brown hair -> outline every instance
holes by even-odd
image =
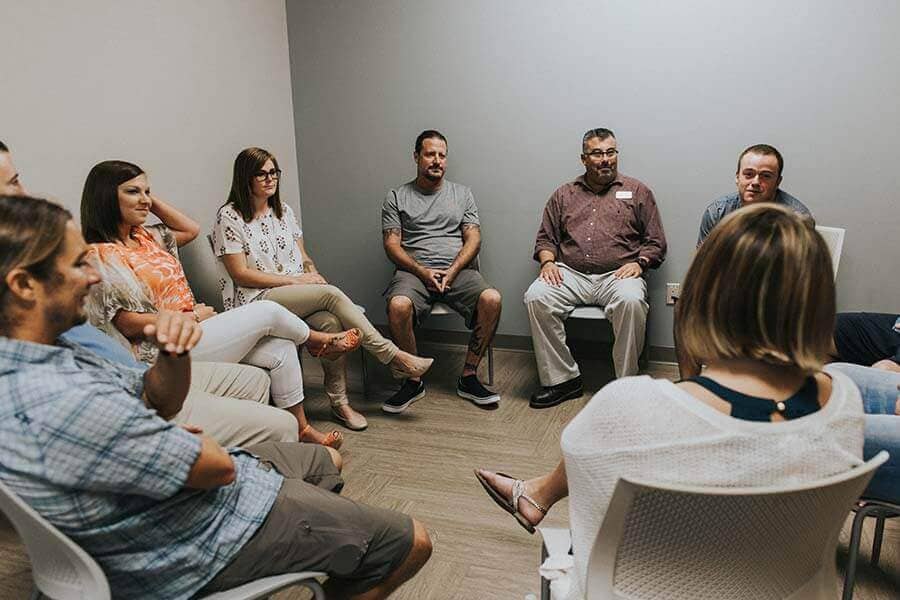
[[[756,144],[745,149],[740,155],[737,164],[736,174],[740,172],[740,168],[741,162],[744,156],[750,153],[762,155],[770,155],[775,156],[778,164],[778,175],[779,177],[783,175],[784,167],[784,159],[780,152],[773,146],[766,144]]]
[[[697,252],[685,278],[675,315],[675,335],[682,353],[696,364],[717,359],[753,359],[772,364],[798,367],[808,374],[820,370],[828,356],[835,319],[835,293],[831,260],[828,247],[811,222],[778,205],[760,204],[745,207],[731,214],[718,225]]]
[[[254,215],[252,197],[252,180],[256,172],[260,171],[268,159],[273,162],[275,169],[280,170],[276,157],[266,150],[256,147],[251,147],[243,150],[238,154],[234,162],[232,186],[226,204],[231,204],[241,215],[245,222],[251,222]],[[281,220],[283,213],[280,197],[281,182],[279,178],[275,193],[268,199],[268,203],[275,214],[276,218]]]
[[[0,331],[9,331],[6,314],[9,290],[6,280],[7,275],[14,269],[19,268],[25,269],[41,280],[46,280],[56,272],[56,261],[63,248],[66,235],[66,225],[73,217],[65,208],[43,199],[24,196],[0,196]]]
[[[122,220],[118,194],[118,186],[144,173],[139,166],[129,162],[117,160],[110,160],[99,163],[92,168],[87,177],[84,185],[80,208],[82,233],[87,243],[114,242],[119,238],[119,226]]]

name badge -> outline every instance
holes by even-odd
[[[631,199],[632,197],[632,192],[630,191],[616,191],[616,199]]]

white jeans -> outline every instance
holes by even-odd
[[[244,363],[267,369],[271,379],[271,391],[273,404],[280,408],[288,408],[302,401],[304,397],[301,371],[297,347],[305,343],[311,331],[304,321],[282,306],[274,302],[261,300],[216,315],[201,322],[203,336],[191,353],[194,361]]]

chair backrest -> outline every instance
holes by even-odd
[[[816,229],[825,241],[830,251],[833,267],[835,279],[836,279],[841,256],[843,243],[845,235],[845,229],[832,227],[822,226],[817,225]]]
[[[611,599],[722,600],[743,598],[776,599],[834,599],[836,586],[836,549],[840,531],[855,500],[859,498],[876,468],[888,459],[884,450],[864,465],[833,477],[793,487],[739,488],[682,487],[619,479],[589,559],[586,591],[588,600]]]
[[[108,600],[111,596],[107,579],[98,564],[83,550],[41,516],[2,482],[0,482],[0,509],[9,519],[25,544],[32,568],[32,574],[36,587],[45,595],[58,600]]]

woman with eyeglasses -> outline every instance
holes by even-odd
[[[232,281],[220,281],[225,308],[243,306],[262,299],[277,302],[305,320],[313,329],[332,332],[348,327],[358,328],[361,333],[361,346],[383,364],[389,364],[396,378],[420,377],[431,365],[434,360],[415,356],[401,350],[391,341],[383,337],[347,295],[320,274],[305,248],[301,230],[290,206],[281,200],[279,190],[281,171],[274,155],[264,149],[252,147],[240,152],[234,162],[232,186],[227,201],[218,212],[213,232],[215,254],[221,257]],[[326,392],[330,399],[334,418],[351,430],[366,429],[367,420],[348,404],[345,359],[339,359],[333,362],[323,361]]]
[[[85,182],[81,205],[81,224],[85,240],[94,246],[103,281],[92,289],[87,305],[92,323],[131,348],[137,359],[149,363],[156,359],[157,347],[144,338],[144,327],[155,324],[160,309],[192,313],[201,326],[204,334],[191,353],[194,360],[208,362],[243,363],[267,369],[271,379],[271,396],[274,404],[296,417],[299,441],[317,443],[338,449],[343,441],[342,433],[336,430],[327,434],[317,431],[307,421],[302,403],[304,396],[297,346],[304,345],[315,355],[333,360],[359,346],[359,331],[353,330],[328,334],[314,332],[298,317],[274,302],[264,302],[219,314],[211,307],[196,302],[178,257],[177,248],[191,242],[199,232],[199,225],[171,205],[151,194],[146,173],[139,166],[123,161],[104,161],[93,167]],[[152,213],[162,222],[148,227],[144,224]]]
[[[812,482],[862,465],[864,424],[860,391],[840,370],[822,366],[829,354],[835,315],[835,293],[830,255],[826,244],[809,221],[776,204],[755,204],[732,213],[716,226],[697,252],[686,275],[676,309],[675,330],[685,358],[707,366],[700,376],[677,382],[643,376],[621,378],[602,388],[561,432],[562,460],[552,472],[525,480],[479,468],[475,475],[489,496],[531,534],[553,504],[568,496],[574,567],[569,598],[583,598],[590,553],[619,477],[652,482],[715,487],[761,487]]]

